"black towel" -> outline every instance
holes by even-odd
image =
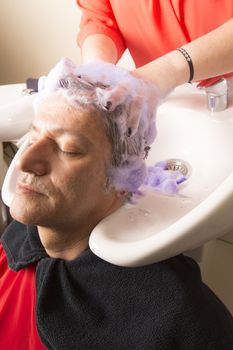
[[[133,268],[126,268],[113,265],[106,262],[94,255],[90,249],[86,250],[81,256],[72,261],[67,261],[48,257],[40,241],[36,227],[23,225],[14,221],[8,228],[2,238],[4,248],[7,254],[9,266],[16,271],[26,267],[37,260],[36,277],[36,290],[37,294],[36,309],[37,326],[41,339],[48,349],[66,350],[78,349],[83,350],[153,350],[233,350],[233,321],[232,317],[223,304],[201,280],[199,267],[192,259],[181,255],[148,266]]]

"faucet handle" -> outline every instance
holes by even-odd
[[[201,81],[199,83],[197,86],[198,89],[200,89],[208,87],[220,81],[223,76],[218,76],[216,77],[208,78]]]
[[[197,88],[205,91],[206,92],[208,109],[213,112],[225,110],[227,106],[227,83],[226,79],[222,78],[214,78],[214,79],[203,81],[197,85]]]

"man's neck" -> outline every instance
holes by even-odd
[[[78,232],[73,232],[66,230],[66,232],[62,232],[49,228],[38,226],[38,231],[41,242],[49,256],[55,258],[60,258],[66,260],[72,260],[76,258],[80,255],[87,249],[89,245],[88,245],[90,233],[86,233],[86,234]]]
[[[59,258],[67,260],[72,260],[78,257],[82,252],[88,248],[89,237],[92,231],[101,219],[109,215],[124,204],[125,200],[125,193],[114,198],[114,199],[109,207],[97,215],[93,215],[83,216],[82,220],[78,222],[77,221],[70,226],[66,223],[58,228],[54,228],[41,226],[38,226],[38,231],[41,242],[49,256],[55,258]]]

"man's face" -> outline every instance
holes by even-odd
[[[111,157],[111,146],[107,138],[103,123],[99,115],[94,115],[82,110],[78,110],[72,107],[62,98],[58,99],[55,95],[44,102],[39,112],[35,117],[30,135],[30,145],[22,155],[18,162],[20,173],[17,183],[17,188],[11,208],[11,214],[17,220],[24,223],[53,228],[65,228],[82,225],[93,226],[105,216],[109,214],[116,203],[116,191],[106,191],[106,166],[109,162]]]

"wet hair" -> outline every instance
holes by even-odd
[[[49,96],[57,92],[61,93],[71,105],[77,108],[82,108],[91,112],[97,112],[102,119],[106,128],[106,132],[112,146],[112,159],[107,171],[107,175],[111,184],[118,190],[132,193],[136,192],[146,179],[147,173],[147,168],[145,162],[147,156],[152,142],[154,141],[156,133],[155,122],[155,113],[159,97],[159,93],[156,87],[151,83],[144,80],[133,77],[128,71],[111,64],[102,62],[94,62],[78,66],[68,59],[63,59],[50,71],[47,77],[40,78],[39,83],[39,91],[34,104],[35,111],[37,112],[42,101]]]

